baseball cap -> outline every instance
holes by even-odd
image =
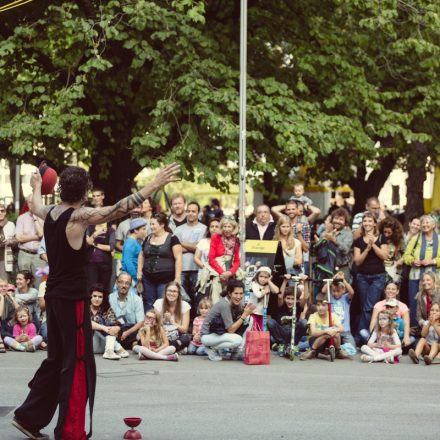
[[[146,225],[147,223],[145,219],[141,218],[135,218],[130,221],[130,231],[137,229]]]

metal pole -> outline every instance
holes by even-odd
[[[240,31],[240,101],[239,132],[239,220],[240,230],[239,234],[240,240],[240,254],[241,268],[244,269],[245,257],[245,251],[244,247],[245,241],[245,198],[246,176],[246,78],[247,68],[246,64],[247,58],[247,0],[241,0]]]
[[[16,214],[19,214],[20,208],[20,187],[21,177],[20,172],[21,172],[20,168],[21,168],[19,163],[17,162],[15,166],[15,202],[14,200],[15,210]]]

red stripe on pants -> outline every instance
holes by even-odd
[[[62,440],[83,440],[87,439],[85,428],[85,421],[87,398],[87,392],[86,371],[84,358],[85,352],[85,344],[84,331],[83,327],[85,302],[82,300],[76,303],[76,321],[77,325],[76,338],[76,353],[77,359],[70,394],[67,413],[62,436]]]

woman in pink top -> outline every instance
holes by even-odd
[[[389,282],[386,286],[384,291],[385,295],[385,299],[376,303],[374,306],[371,320],[369,328],[371,333],[374,329],[376,325],[379,312],[385,310],[385,303],[390,299],[396,299],[398,302],[398,308],[397,313],[404,322],[404,337],[402,341],[403,345],[408,346],[412,343],[410,336],[410,322],[409,309],[406,304],[402,302],[397,299],[399,292],[399,286],[393,282]]]
[[[6,345],[17,351],[23,351],[34,352],[40,345],[43,339],[40,335],[37,335],[37,331],[35,326],[32,322],[32,318],[28,308],[21,306],[16,310],[14,318],[15,324],[13,328],[13,338],[5,336],[4,341]]]

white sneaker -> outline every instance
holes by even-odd
[[[120,360],[121,356],[117,355],[113,350],[106,350],[103,355],[104,360],[105,359],[112,360]]]
[[[129,357],[129,353],[124,349],[122,347],[114,352],[116,353],[116,354],[120,356],[120,358],[127,358]]]
[[[210,348],[206,347],[206,352],[210,361],[221,361],[222,359],[222,357],[214,350]]]

